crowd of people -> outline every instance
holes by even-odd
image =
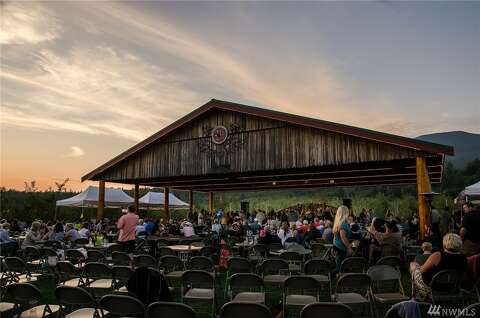
[[[13,255],[27,246],[32,246],[41,241],[56,241],[62,244],[67,244],[81,238],[94,242],[99,234],[115,236],[117,241],[123,245],[126,252],[133,252],[136,240],[152,235],[157,236],[180,236],[189,237],[202,233],[211,233],[218,243],[224,239],[235,238],[256,243],[279,243],[285,248],[290,244],[297,244],[309,248],[312,243],[320,240],[326,244],[331,244],[338,271],[342,261],[347,257],[353,255],[364,256],[372,265],[382,256],[403,256],[403,245],[413,241],[413,244],[422,243],[422,253],[412,264],[410,268],[414,282],[419,291],[426,290],[431,279],[436,272],[445,269],[465,270],[467,266],[467,257],[478,257],[480,250],[480,214],[471,203],[465,203],[463,207],[464,215],[455,234],[451,228],[442,227],[432,213],[432,225],[426,230],[427,236],[424,242],[418,242],[418,217],[414,215],[408,219],[396,218],[388,211],[383,219],[377,218],[371,209],[364,209],[357,216],[347,207],[342,205],[336,211],[330,207],[325,206],[314,209],[302,206],[278,211],[225,212],[221,209],[211,213],[204,211],[192,214],[188,219],[165,219],[149,217],[142,220],[131,205],[116,222],[106,219],[95,221],[71,223],[36,220],[30,224],[14,220],[0,220],[0,241],[2,253]],[[25,233],[21,243],[11,235]]]

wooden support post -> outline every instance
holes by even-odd
[[[429,206],[425,198],[421,193],[432,192],[427,168],[426,163],[426,159],[423,157],[416,157],[416,168],[417,190],[418,203],[419,221],[420,238],[422,241],[425,237],[425,230],[426,226],[430,225],[430,211]]]
[[[167,220],[170,219],[169,202],[169,189],[170,188],[166,187],[164,189],[164,212],[165,210]]]
[[[134,191],[134,203],[135,209],[137,214],[139,214],[139,184],[135,184]]]
[[[191,188],[189,191],[189,207],[188,220],[191,220],[191,218],[193,214],[193,191]]]
[[[97,217],[96,215],[97,220],[101,219],[104,217],[105,197],[105,181],[99,181],[98,199],[97,210]]]
[[[209,210],[212,214],[214,211],[214,192],[209,192],[208,197],[208,202]]]

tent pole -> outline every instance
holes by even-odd
[[[191,218],[193,214],[193,190],[191,189],[189,189],[189,211],[187,219],[190,220],[191,220]]]
[[[104,218],[105,196],[105,181],[101,180],[100,182],[99,180],[98,202],[97,207],[97,216],[96,214],[97,220]]]
[[[165,210],[167,220],[170,219],[169,202],[169,189],[170,188],[166,187],[164,189],[164,212]]]
[[[134,191],[134,202],[136,213],[139,214],[139,184],[135,184]]]

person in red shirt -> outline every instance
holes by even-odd
[[[117,226],[119,230],[119,234],[118,241],[123,247],[124,251],[128,253],[133,253],[135,248],[136,232],[136,226],[140,217],[136,214],[136,210],[134,206],[129,206],[126,214],[122,215],[118,221]]]

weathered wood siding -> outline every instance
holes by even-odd
[[[414,158],[420,153],[415,150],[341,134],[287,124],[282,122],[255,117],[235,112],[215,110],[202,116],[187,126],[179,129],[173,134],[164,138],[131,156],[127,159],[110,168],[100,175],[100,179],[115,181],[134,179],[144,179],[170,177],[204,175],[214,173],[237,173],[298,168],[303,168],[374,161],[384,161],[408,158]],[[242,147],[236,151],[226,156],[210,156],[206,153],[200,151],[199,144],[204,140],[210,141],[210,137],[204,137],[202,127],[207,126],[213,127],[219,125],[228,127],[233,123],[241,127],[241,134],[245,141]]]

